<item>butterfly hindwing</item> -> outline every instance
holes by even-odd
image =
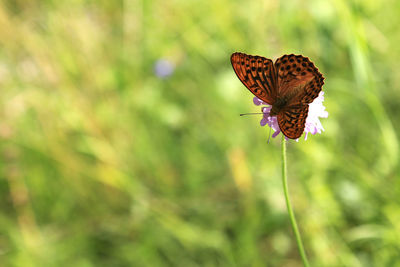
[[[300,137],[304,131],[306,119],[308,114],[309,108],[309,104],[292,106],[284,109],[277,115],[277,119],[279,127],[283,134],[287,137],[292,139],[296,139]]]
[[[231,57],[231,62],[234,70],[238,77],[247,88],[256,96],[260,99],[269,104],[273,104],[275,101],[277,93],[276,87],[277,83],[277,77],[275,69],[272,60],[263,57],[247,55],[243,53],[233,53]]]

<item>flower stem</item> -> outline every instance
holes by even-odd
[[[292,209],[291,203],[289,197],[287,181],[287,169],[286,164],[287,166],[286,153],[286,139],[284,135],[282,133],[282,177],[283,187],[287,208],[292,228],[295,235],[297,244],[303,263],[304,267],[309,267],[309,264],[304,249],[301,239],[300,232],[299,232],[294,213]]]

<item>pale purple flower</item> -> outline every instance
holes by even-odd
[[[324,97],[324,93],[322,90],[319,95],[309,106],[309,110],[308,115],[306,121],[304,132],[305,132],[305,139],[306,141],[309,133],[314,135],[317,133],[321,133],[324,129],[319,119],[320,118],[328,118],[328,113],[323,105]],[[274,130],[273,138],[277,136],[281,132],[278,124],[276,116],[270,116],[269,114],[272,107],[268,106],[266,107],[262,107],[263,118],[261,119],[260,124],[262,126],[268,125],[270,127]],[[258,106],[261,105],[269,105],[256,97],[253,98],[253,103]]]
[[[165,78],[171,75],[173,72],[175,68],[174,64],[168,60],[164,59],[161,59],[157,60],[154,66],[154,71],[156,75],[157,76],[161,78]]]

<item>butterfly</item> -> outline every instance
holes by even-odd
[[[278,125],[283,134],[288,138],[292,139],[296,139],[300,137],[304,131],[307,115],[308,117],[309,105],[314,99],[318,97],[324,83],[324,78],[312,62],[308,58],[301,55],[284,55],[279,58],[273,64],[272,60],[259,56],[253,56],[238,52],[234,52],[231,57],[231,63],[236,74],[243,84],[257,97],[261,100],[272,106],[270,112],[270,116],[277,116]]]

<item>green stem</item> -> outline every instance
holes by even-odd
[[[309,267],[309,265],[304,249],[301,239],[300,232],[299,232],[294,213],[292,209],[291,203],[289,197],[287,181],[287,169],[286,164],[287,166],[286,153],[286,139],[284,135],[282,133],[282,175],[283,187],[287,208],[292,228],[295,235],[297,244],[303,263],[304,266]]]

